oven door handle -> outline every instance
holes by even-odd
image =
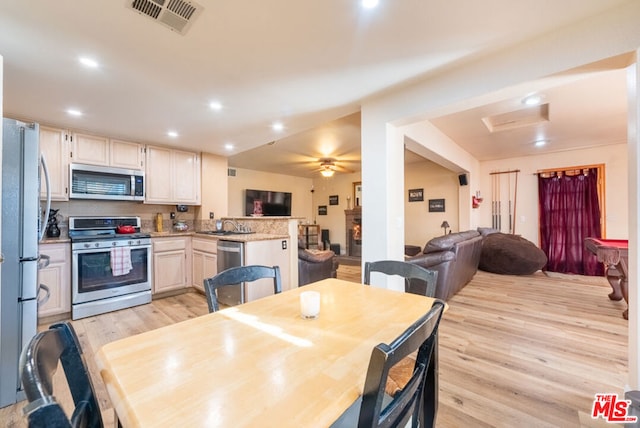
[[[71,254],[82,254],[93,253],[106,252],[110,252],[112,248],[122,248],[120,247],[105,247],[101,248],[73,249]],[[131,248],[132,251],[140,249],[146,249],[151,250],[151,244],[146,244],[144,245],[140,245],[130,246],[127,248]]]

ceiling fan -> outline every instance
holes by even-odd
[[[342,166],[336,164],[337,160],[333,158],[319,158],[320,166],[319,171],[323,177],[332,177],[335,172],[338,171],[350,173],[354,172]]]
[[[323,177],[332,177],[335,172],[335,164],[333,161],[327,160],[322,160],[321,163],[320,168],[320,172]]]

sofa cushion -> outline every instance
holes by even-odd
[[[441,251],[453,249],[456,244],[462,242],[480,235],[479,231],[472,230],[461,232],[440,236],[432,239],[425,245],[423,252],[425,254]]]
[[[421,247],[413,245],[405,245],[404,250],[405,257],[406,256],[413,256],[420,253],[422,249],[421,248]]]
[[[321,263],[334,257],[335,255],[334,251],[327,250],[323,251],[319,250],[315,251],[316,250],[310,250],[298,249],[298,257],[299,259],[314,263]]]
[[[483,237],[494,233],[500,233],[500,231],[498,229],[486,227],[478,227],[477,229],[478,231]]]
[[[479,268],[484,271],[500,274],[513,275],[529,275],[543,268],[547,262],[547,258],[544,252],[533,243],[519,236],[501,233],[494,233],[484,237],[482,247]]]

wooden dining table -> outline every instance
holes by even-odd
[[[361,395],[372,349],[379,343],[389,343],[431,308],[433,298],[349,282],[331,278],[288,291],[106,344],[97,352],[96,361],[118,418],[125,428],[132,427],[325,427],[329,426]],[[303,319],[300,313],[299,294],[309,290],[319,291],[321,295],[320,313],[316,319]]]

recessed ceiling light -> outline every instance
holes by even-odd
[[[226,143],[224,146],[224,148],[228,151],[232,151],[234,149],[234,145],[231,143]]]
[[[537,147],[541,147],[547,144],[547,140],[539,140],[534,143],[534,145]]]
[[[167,135],[172,138],[177,138],[179,134],[175,131],[171,130],[167,132]]]
[[[366,8],[367,9],[371,9],[377,7],[377,6],[379,2],[378,0],[362,0],[361,3],[362,7]]]
[[[87,57],[79,57],[79,62],[84,66],[88,68],[97,68],[99,65],[97,61],[91,58]]]
[[[82,116],[83,114],[82,112],[76,109],[67,109],[66,111],[69,115],[77,117]]]
[[[525,105],[530,106],[539,105],[542,101],[542,96],[538,94],[531,94],[522,99],[522,103]]]
[[[219,111],[222,110],[223,106],[219,101],[211,101],[209,105],[210,108],[215,111]]]
[[[277,132],[280,132],[284,130],[284,125],[280,122],[274,122],[272,125],[272,129]]]

